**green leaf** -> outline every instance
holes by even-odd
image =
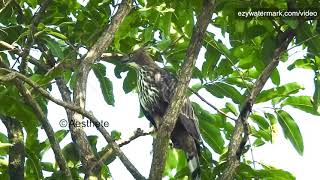
[[[136,74],[134,70],[129,70],[129,72],[128,72],[126,77],[123,82],[123,89],[125,93],[128,93],[132,91],[136,86],[137,79],[136,78]]]
[[[219,82],[215,82],[217,83],[205,85],[205,88],[213,95],[219,98],[228,97],[232,99],[232,101],[238,104],[241,104],[239,103],[243,102],[244,98],[239,92],[237,89],[230,85],[225,83]]]
[[[264,145],[265,143],[262,139],[258,138],[253,142],[253,144],[256,148],[257,147]]]
[[[262,59],[264,63],[264,65],[268,65],[270,63],[272,55],[277,46],[276,43],[276,39],[272,36],[274,35],[268,34],[268,36],[266,36],[263,42],[262,46],[262,50],[261,55],[262,53]]]
[[[256,100],[256,104],[257,103],[265,102],[277,97],[285,97],[291,94],[297,93],[300,90],[304,88],[297,83],[295,82],[293,83],[289,83],[282,86],[277,87],[262,91],[258,96]]]
[[[200,125],[200,130],[201,134],[204,139],[216,153],[220,154],[223,153],[224,147],[224,140],[223,140],[219,129],[217,128],[212,124],[202,119],[199,123]]]
[[[67,40],[68,38],[64,35],[58,32],[54,31],[48,31],[48,35],[49,34],[55,37],[63,40]]]
[[[165,13],[162,15],[161,16],[159,20],[159,24],[158,25],[159,29],[161,29],[166,38],[169,38],[170,36],[171,20],[172,13],[168,12],[169,13]]]
[[[299,59],[295,60],[292,64],[287,67],[288,70],[291,70],[295,68],[300,68],[310,70],[314,69],[313,68],[313,64],[312,64],[310,59],[306,58],[307,59]]]
[[[6,135],[0,132],[0,143],[8,143],[8,139]],[[0,149],[0,156],[4,156],[8,155],[8,149]]]
[[[176,169],[178,162],[179,157],[177,156],[179,156],[176,150],[172,148],[169,148],[168,151],[166,163],[165,167],[165,171],[164,174],[168,176],[172,176],[172,170],[175,169]]]
[[[52,163],[48,162],[41,162],[42,169],[49,172],[55,172],[56,170],[53,165]]]
[[[224,77],[229,75],[233,73],[234,71],[232,67],[232,62],[231,62],[227,59],[224,58],[220,60],[218,66],[214,71],[214,73],[212,72],[209,77],[210,80],[215,80],[217,75],[221,76],[225,76]],[[216,76],[213,76],[214,75]]]
[[[253,68],[251,67],[257,64],[258,55],[257,51],[254,51],[250,50],[253,52],[244,57],[240,58],[239,65],[240,68],[246,69]]]
[[[278,86],[280,85],[280,75],[278,70],[276,69],[275,68],[271,75],[271,79],[272,83]]]
[[[213,37],[214,37],[214,34],[209,32],[206,32],[204,39],[204,42],[216,49],[229,60],[231,60],[233,64],[236,64],[238,61],[238,59],[234,57],[229,49],[223,44],[221,40],[216,41]]]
[[[287,24],[288,24],[290,28],[295,29],[296,29],[299,24],[299,21],[296,19],[288,19],[284,18],[283,21]]]
[[[224,128],[226,124],[225,117],[223,115],[217,114],[212,114],[208,111],[203,109],[200,105],[194,102],[192,102],[192,105],[195,111],[196,116],[200,119],[202,118],[203,119],[213,124],[218,128]]]
[[[257,114],[254,114],[250,115],[250,118],[262,129],[269,129],[269,125],[270,126],[266,119],[263,117]]]
[[[214,179],[214,175],[212,170],[214,169],[213,164],[214,166],[214,160],[212,158],[212,154],[210,150],[205,146],[202,148],[201,148],[200,162],[201,167],[200,169],[201,179],[206,180]]]
[[[144,42],[148,42],[152,40],[154,36],[153,27],[149,27],[145,29],[143,34],[144,40]]]
[[[266,141],[271,141],[272,139],[272,133],[270,129],[262,129],[264,128],[257,130],[253,127],[251,127],[251,131],[252,135],[258,138],[262,138]]]
[[[315,111],[314,108],[312,101],[312,98],[308,96],[292,96],[287,98],[281,103],[281,107],[288,105],[301,110],[308,113],[315,115],[320,115],[320,112]]]
[[[252,84],[248,81],[244,80],[243,78],[237,77],[227,77],[229,78],[225,79],[225,82],[229,83],[227,84],[235,85],[241,88],[252,88]]]
[[[286,112],[282,110],[278,110],[277,113],[279,123],[283,130],[285,137],[290,140],[290,141],[296,150],[300,155],[302,155],[304,150],[303,139],[300,130],[298,126],[292,117]]]
[[[34,177],[37,179],[44,179],[43,176],[41,166],[40,157],[38,157],[37,153],[32,150],[34,149],[30,149],[26,147],[25,149],[26,151],[26,158],[27,156],[26,165],[26,172],[27,178]]]
[[[264,113],[265,117],[269,120],[272,136],[270,137],[272,138],[271,141],[273,144],[278,131],[277,127],[278,121],[276,117],[272,114],[268,113]]]
[[[35,119],[37,119],[31,107],[23,103],[22,99],[19,98],[21,97],[18,97],[4,93],[0,93],[0,113],[6,116],[13,117],[18,120],[22,122],[22,124],[26,129],[27,132],[31,131],[30,130],[39,126],[39,122]],[[13,91],[13,89],[9,89],[7,90]]]
[[[121,132],[114,130],[112,131],[111,132],[111,136],[113,139],[114,140],[119,140],[121,137]]]
[[[58,43],[54,40],[53,40],[50,38],[44,38],[44,39],[47,43],[47,45],[49,49],[55,57],[57,57],[61,59],[65,58],[64,57],[63,51],[62,50],[59,44],[60,43]]]
[[[265,32],[266,34],[266,28],[264,26],[260,25],[254,25],[250,27],[247,30],[246,36],[247,35],[248,37],[246,38],[250,39],[255,38],[255,37],[263,35]]]
[[[213,71],[216,66],[221,55],[217,49],[212,47],[213,46],[208,45],[205,55],[205,59],[206,59],[202,66],[202,72],[203,76],[208,76],[208,73]]]
[[[113,86],[111,81],[109,78],[105,77],[106,73],[106,69],[104,65],[99,63],[93,65],[93,70],[100,84],[100,86],[105,102],[110,105],[114,106],[115,101],[113,91]]]
[[[193,85],[192,85],[191,89],[195,92],[197,92],[203,87],[201,83],[197,83]],[[190,89],[188,92],[187,90],[187,96],[191,96],[193,93],[192,91],[191,93]]]
[[[235,115],[238,116],[237,108],[231,103],[227,102],[226,104],[226,108]]]
[[[193,103],[193,106],[195,110],[196,116],[197,116],[199,120],[200,130],[201,134],[204,139],[210,146],[214,151],[220,154],[223,152],[224,148],[224,140],[221,135],[220,130],[218,127],[224,126],[224,124],[220,118],[219,116],[214,116],[207,111],[201,108],[199,104]]]
[[[120,41],[128,37],[134,37],[137,35],[138,31],[137,23],[136,22],[140,19],[138,10],[137,12],[130,13],[124,20],[116,32],[114,38],[114,44],[116,49],[119,50],[120,50]],[[130,31],[127,30],[130,29]]]
[[[80,161],[80,157],[79,156],[78,151],[74,143],[71,143],[67,144],[64,148],[63,146],[62,153],[66,160],[69,166],[71,166],[71,167],[76,165]]]
[[[171,42],[171,40],[170,40],[165,39],[157,43],[157,48],[162,51],[166,49],[170,46]]]
[[[254,178],[268,179],[285,180],[295,180],[296,178],[290,173],[286,171],[279,169],[265,169],[263,170],[256,170],[254,173]]]
[[[102,179],[110,179],[111,178],[111,174],[109,169],[108,166],[104,165],[102,165],[101,169],[101,173]]]
[[[59,142],[60,142],[65,138],[69,131],[67,130],[60,130],[56,132],[55,132],[54,136],[58,143]],[[44,142],[40,143],[41,149],[41,155],[42,157],[44,153],[50,148],[51,148],[51,143],[50,145],[49,139],[46,139]]]

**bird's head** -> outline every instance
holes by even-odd
[[[139,49],[134,51],[122,57],[120,61],[125,64],[127,64],[131,67],[138,70],[139,69],[143,67],[155,66],[156,65],[152,58],[151,57],[148,53],[145,48],[141,48]]]

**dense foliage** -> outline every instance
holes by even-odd
[[[208,30],[203,41],[203,47],[205,51],[205,59],[200,67],[195,67],[192,78],[199,83],[192,86],[193,91],[205,90],[213,96],[225,101],[225,107],[219,110],[229,116],[237,117],[247,95],[253,87],[256,80],[271,60],[271,56],[277,49],[281,41],[276,35],[291,28],[296,34],[289,47],[301,46],[306,52],[304,59],[297,59],[287,67],[288,72],[298,67],[314,72],[314,93],[307,96],[295,95],[304,88],[297,82],[283,84],[278,69],[274,70],[270,79],[274,87],[270,89],[264,89],[257,97],[255,104],[263,103],[269,107],[263,111],[253,109],[248,121],[250,126],[250,136],[254,141],[246,145],[244,153],[249,153],[250,146],[258,147],[272,141],[274,137],[274,129],[279,123],[285,137],[292,143],[294,149],[302,155],[304,150],[303,137],[295,120],[295,115],[287,113],[284,107],[289,106],[316,116],[320,116],[320,30],[319,16],[315,19],[280,17],[267,17],[239,18],[236,13],[239,8],[248,12],[251,7],[287,10],[291,7],[302,9],[313,7],[320,7],[319,1],[313,0],[304,1],[300,0],[260,1],[253,0],[241,1],[220,0],[216,2],[215,14],[209,26],[219,28],[228,39],[230,46],[217,39],[215,34]],[[33,18],[38,12],[40,0],[10,0],[0,2],[0,51],[1,61],[7,66],[24,74],[50,93],[53,84],[59,78],[64,80],[72,91],[75,85],[75,76],[78,70],[78,65],[84,55],[92,46],[110,22],[119,5],[115,0],[91,0],[87,3],[75,0],[54,0],[48,6],[45,13],[39,17],[39,22],[35,23]],[[177,74],[185,56],[195,22],[195,16],[200,12],[202,0],[138,0],[134,2],[134,7],[116,32],[112,44],[105,52],[125,54],[146,44],[150,45],[153,58],[164,66],[170,72]],[[0,81],[0,117],[3,122],[17,121],[25,131],[25,138],[22,138],[26,154],[24,168],[26,179],[43,179],[43,171],[52,172],[51,180],[62,175],[54,162],[42,162],[42,155],[51,148],[49,140],[39,142],[38,129],[41,124],[35,113],[12,81]],[[201,159],[203,179],[214,179],[224,170],[228,150],[228,143],[234,130],[234,121],[224,115],[213,110],[208,111],[196,103],[192,104],[199,119],[201,133],[207,147],[203,149]],[[295,179],[291,173],[263,164],[253,168],[252,160],[243,158],[236,174],[237,179],[265,178],[276,179]],[[179,151],[169,150],[165,174],[172,179],[183,178],[188,172],[184,154]],[[106,75],[106,71],[110,71],[98,59],[92,68],[100,83],[105,102],[113,107],[116,100],[113,95],[112,82]],[[9,150],[14,142],[5,132],[0,132],[0,180],[9,178],[8,163]],[[74,178],[79,178],[83,172],[75,145],[70,142],[62,151]],[[51,110],[47,108],[48,100],[27,84],[24,84],[45,114]],[[123,90],[127,93],[133,91],[136,85],[135,71],[130,70],[124,79]],[[108,61],[116,65],[114,73],[119,79],[127,69],[114,58]],[[97,136],[87,137],[94,152],[101,155],[109,146],[99,152],[96,147]],[[105,178],[113,174],[106,168],[116,157],[111,155],[103,167],[102,174]],[[58,130],[54,136],[59,143],[68,134],[68,130]],[[280,58],[281,63],[288,61],[288,52],[284,51]],[[113,138],[120,139],[120,133],[113,132]],[[6,72],[0,71],[0,79]],[[22,62],[27,62],[25,66]],[[176,173],[172,173],[174,168]]]

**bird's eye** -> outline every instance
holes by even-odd
[[[133,56],[133,54],[129,54],[129,57],[132,58]]]

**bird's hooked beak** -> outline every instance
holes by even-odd
[[[127,64],[130,60],[129,56],[128,55],[124,55],[120,60],[121,63],[123,64]]]
[[[132,68],[137,69],[138,67],[138,65],[133,61],[132,60],[130,56],[131,55],[124,55],[120,60],[121,63],[126,65]]]

